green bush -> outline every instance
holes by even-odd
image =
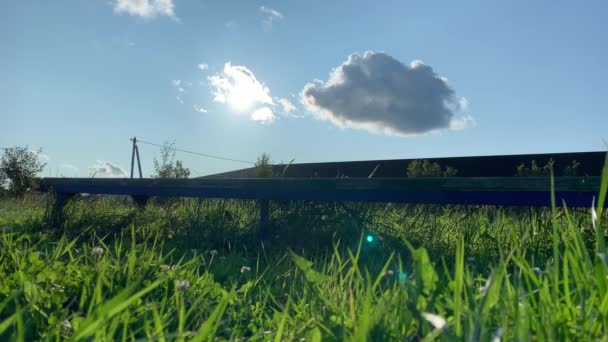
[[[3,154],[0,163],[0,190],[0,195],[5,191],[14,196],[18,196],[22,195],[26,192],[37,187],[37,173],[42,171],[47,163],[42,163],[38,158],[43,150],[32,151],[25,147],[14,146],[9,148],[3,148]]]
[[[272,163],[269,155],[263,152],[258,158],[255,164],[255,178],[271,178],[274,176]]]
[[[414,160],[408,165],[407,174],[408,177],[452,177],[457,176],[458,170],[452,167],[448,166],[444,169],[436,162],[431,162],[428,160]]]
[[[182,161],[179,160],[175,161],[175,152],[174,143],[165,142],[161,150],[161,157],[159,162],[155,156],[153,161],[154,165],[155,173],[152,177],[161,178],[176,178],[181,179],[190,177],[190,171],[188,168],[184,167]]]

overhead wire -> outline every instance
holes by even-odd
[[[223,160],[236,162],[254,165],[256,164],[253,162],[235,159],[218,156],[191,151],[181,149],[165,145],[158,144],[145,141],[137,139],[136,142],[151,145],[164,148],[168,148],[172,150],[187,153],[204,157],[213,158]]]

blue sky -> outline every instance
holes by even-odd
[[[606,107],[608,46],[606,42],[608,4],[604,1],[388,1],[384,2],[356,1],[68,0],[48,1],[3,1],[0,5],[0,147],[19,145],[43,149],[49,163],[43,175],[86,176],[97,170],[97,177],[120,174],[119,168],[130,171],[130,136],[157,143],[173,140],[179,148],[253,162],[264,151],[276,162],[305,162],[604,150],[608,120]],[[248,165],[176,153],[195,177],[244,167]],[[157,147],[140,145],[144,174],[150,176]]]

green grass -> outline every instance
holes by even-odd
[[[607,212],[598,212],[595,230],[589,208],[573,210],[560,205],[550,209],[336,203],[271,203],[271,221],[268,240],[261,244],[257,240],[257,207],[255,202],[182,199],[151,204],[142,209],[122,199],[87,201],[77,198],[66,205],[62,226],[52,226],[45,201],[32,199],[0,201],[0,340],[194,340],[310,341],[455,340],[479,341],[510,340],[605,340],[608,335],[608,268],[605,243]],[[605,200],[607,174],[598,204]]]

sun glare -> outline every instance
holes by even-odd
[[[224,66],[223,74],[216,75],[209,77],[210,85],[215,88],[214,93],[214,101],[228,104],[232,109],[238,112],[246,112],[252,109],[255,104],[273,104],[273,101],[269,94],[269,90],[266,86],[259,82],[253,73],[247,67],[236,65],[234,66],[227,62]]]

